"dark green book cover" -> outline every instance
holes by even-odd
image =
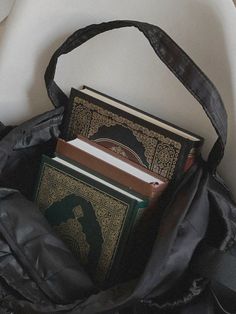
[[[43,156],[39,177],[35,194],[35,200],[48,221],[69,247],[92,277],[96,282],[101,284],[108,283],[119,271],[119,265],[124,251],[127,247],[136,219],[147,204],[146,200],[137,200],[114,189],[48,157]]]
[[[97,96],[92,96],[76,89],[71,89],[70,102],[66,110],[63,125],[64,138],[67,140],[73,139],[79,134],[133,161],[139,164],[169,180],[184,173],[193,163],[203,143],[203,139],[198,136],[140,110],[87,87],[84,89],[90,91]],[[113,106],[108,102],[113,102]]]

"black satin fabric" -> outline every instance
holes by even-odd
[[[217,178],[208,173],[206,163],[200,160],[187,174],[181,181],[175,189],[164,194],[162,201],[164,208],[160,222],[156,226],[156,238],[151,255],[143,273],[136,280],[115,286],[105,291],[99,291],[93,284],[67,248],[57,237],[35,205],[24,197],[18,190],[0,187],[0,226],[1,242],[0,277],[8,291],[4,301],[10,308],[21,307],[28,307],[38,311],[70,313],[113,313],[115,309],[128,308],[131,314],[131,304],[136,303],[135,308],[141,307],[148,311],[156,313],[182,311],[186,311],[184,305],[191,303],[200,296],[207,286],[205,280],[200,280],[197,284],[190,268],[192,257],[201,240],[212,242],[216,233],[218,239],[215,243],[218,247],[225,248],[235,233],[234,224],[229,220],[235,213],[235,208],[231,202],[229,193]],[[214,221],[209,222],[210,210],[215,217]],[[192,303],[191,309],[201,305]],[[17,138],[9,133],[9,138]],[[49,136],[45,130],[46,139]],[[185,286],[188,279],[190,284]],[[12,131],[16,134],[17,128]]]
[[[222,180],[217,174],[216,168],[223,155],[227,132],[226,114],[221,98],[213,85],[190,59],[162,30],[150,24],[131,21],[114,21],[87,27],[74,33],[55,53],[50,62],[45,75],[46,85],[49,95],[56,108],[18,126],[8,128],[0,124],[0,306],[2,312],[8,310],[13,313],[57,313],[92,314],[100,313],[127,314],[137,313],[216,314],[220,311],[213,296],[211,282],[199,275],[193,265],[198,256],[199,248],[204,242],[223,251],[235,244],[236,224],[236,208],[228,190]],[[217,132],[218,138],[206,162],[201,159],[177,182],[172,183],[156,205],[158,214],[150,231],[150,242],[154,242],[147,264],[139,277],[131,281],[121,283],[102,291],[97,288],[66,246],[56,235],[36,206],[30,199],[37,173],[42,153],[52,154],[55,146],[55,142],[60,134],[60,127],[67,98],[53,80],[55,72],[57,60],[60,55],[68,52],[95,35],[104,31],[124,26],[135,26],[145,34],[157,54],[176,76],[200,102]]]
[[[0,148],[0,186],[17,189],[27,197],[29,198],[32,196],[35,179],[37,175],[38,166],[41,158],[42,153],[49,154],[49,155],[53,152],[55,145],[55,140],[60,134],[59,126],[62,120],[64,108],[60,107],[40,115],[16,127],[6,127],[2,126],[0,130],[0,137],[1,141]]]

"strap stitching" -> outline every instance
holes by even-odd
[[[205,83],[209,84],[214,91],[216,91],[217,98],[222,104],[222,101],[215,87],[211,81],[205,76],[189,57],[186,56],[184,51],[170,40],[170,38],[166,37],[165,38],[168,42],[170,44],[174,47],[175,50],[179,48],[183,54],[182,56],[184,60],[187,65],[191,64],[196,72],[198,73]],[[154,49],[165,65],[166,64],[167,64],[170,71],[174,73],[177,77],[189,91],[199,102],[200,104],[203,102],[202,100],[191,87],[188,82],[189,81],[184,81],[180,73],[180,71],[175,70],[171,65],[168,60],[165,59],[162,54],[161,50],[157,51],[156,50],[154,46],[152,45]],[[216,117],[219,118],[220,122],[224,130],[224,124],[220,115],[216,112],[212,111],[212,115],[218,116]],[[210,119],[210,121],[212,121],[209,114],[208,109],[207,107],[204,108],[203,104],[202,106],[203,108],[206,113]],[[209,92],[206,88],[206,91],[209,96]],[[218,135],[219,135],[219,132],[215,129]],[[162,39],[159,35],[159,39]],[[161,34],[162,36],[163,38],[163,34]],[[166,36],[168,36],[167,33]],[[223,103],[222,106],[223,108]]]
[[[194,62],[185,52],[185,51],[176,44],[165,32],[160,29],[161,33],[161,35],[168,43],[174,47],[174,49],[181,52],[181,57],[183,57],[186,63],[189,64],[191,63],[191,65],[194,69],[197,72],[204,82],[205,83],[209,84],[210,88],[216,93],[213,94],[217,96],[216,102],[218,100],[221,104],[223,108],[224,108],[222,99],[215,86],[212,82],[201,70]],[[224,124],[220,115],[216,112],[212,111],[212,114],[218,117],[221,122],[224,128]],[[189,89],[193,91],[193,92],[196,97],[196,94],[188,84],[188,81],[184,82],[188,85]],[[209,96],[209,91],[207,88],[206,91],[208,94]],[[178,70],[177,74],[181,75],[179,71]],[[199,101],[200,97],[198,100]]]
[[[182,78],[176,70],[172,68],[168,61],[165,62],[163,56],[160,54],[158,54],[158,55],[163,62],[164,63],[165,63],[172,73],[176,74],[176,75],[186,88],[198,101],[201,105],[201,100],[199,96],[195,93],[195,91],[191,89],[191,88],[187,83],[185,86],[184,81]],[[213,125],[215,130],[219,137],[222,151],[221,155],[222,154],[224,150],[224,143],[220,134],[211,119],[208,111],[206,107],[205,109],[203,105],[202,107],[203,109],[207,115]],[[217,165],[221,159],[222,156],[217,156],[219,157],[216,160]],[[186,63],[190,63],[190,60],[185,59]],[[221,119],[221,123],[222,125],[222,121]],[[161,53],[161,50],[159,50],[160,52]],[[156,51],[155,48],[154,50]],[[199,74],[201,73],[200,71]],[[213,113],[214,115],[214,112]]]

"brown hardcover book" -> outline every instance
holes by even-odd
[[[127,189],[149,198],[150,199],[154,197],[157,198],[167,186],[167,180],[143,167],[121,156],[102,146],[79,135],[77,139],[67,142],[59,138],[56,147],[56,152],[61,158],[65,158],[93,172],[99,176],[103,177]]]
[[[203,141],[201,137],[158,118],[99,92],[88,87],[84,86],[80,91],[72,89],[69,107],[65,114],[64,127],[64,138],[68,140],[75,138],[78,134],[82,135],[90,140],[110,149],[156,173],[169,180],[176,178],[185,172],[194,162],[201,148]]]

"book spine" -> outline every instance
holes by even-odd
[[[191,156],[191,159],[190,156],[190,152],[192,152],[195,150],[194,145],[195,144],[191,141],[186,139],[185,141],[182,141],[182,146],[174,172],[171,179],[173,181],[177,181],[192,165],[194,161]]]
[[[188,170],[189,170],[196,161],[197,155],[196,157],[196,153],[189,153],[189,154],[185,163],[184,166],[183,170],[185,174]]]

